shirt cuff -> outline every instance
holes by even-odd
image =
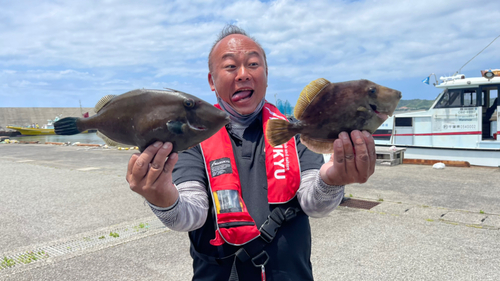
[[[168,207],[159,207],[153,204],[146,200],[146,201],[150,207],[156,210],[161,211],[169,211],[176,207],[178,205],[179,199],[178,197],[174,204]]]
[[[316,184],[318,188],[317,189],[321,194],[322,195],[327,196],[331,195],[335,195],[339,192],[346,186],[342,185],[330,185],[324,182],[320,175],[319,170],[318,172],[316,182]]]

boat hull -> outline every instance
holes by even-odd
[[[475,166],[500,167],[500,149],[471,149],[449,148],[430,147],[408,146],[398,146],[398,148],[406,148],[404,155],[404,159],[415,159],[449,161],[466,161]],[[389,147],[392,145],[385,145],[377,144],[377,146],[385,147]]]

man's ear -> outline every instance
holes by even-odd
[[[266,88],[268,85],[268,68],[266,64]]]
[[[212,91],[215,91],[215,88],[214,79],[210,72],[208,74],[208,80],[210,87]]]

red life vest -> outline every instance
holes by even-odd
[[[226,242],[232,245],[238,246],[248,243],[259,236],[260,232],[254,221],[250,215],[242,198],[241,185],[230,138],[224,126],[214,135],[200,144],[209,180],[209,185],[216,215],[217,228],[214,239],[209,242],[215,246],[220,246]],[[273,204],[280,204],[288,202],[294,198],[300,185],[300,167],[295,139],[293,138],[283,145],[272,147],[264,135],[265,145],[265,158],[268,188],[268,203]],[[268,120],[277,118],[287,120],[285,116],[281,114],[275,106],[266,102],[263,108],[263,130],[265,135]],[[215,106],[220,109],[220,105]]]

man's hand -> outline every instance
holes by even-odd
[[[372,136],[366,131],[361,132],[357,130],[351,131],[351,139],[346,132],[339,133],[339,139],[334,141],[334,153],[331,157],[329,162],[325,163],[320,170],[320,175],[324,182],[330,185],[344,185],[352,183],[365,183],[374,172],[375,168],[376,159],[375,144]]]
[[[172,144],[168,142],[165,143],[157,142],[147,147],[142,153],[137,153],[132,155],[129,161],[126,179],[133,191],[143,196],[147,201],[156,206],[161,207],[168,207],[174,204],[178,198],[178,194],[177,190],[172,182],[172,171],[178,159],[178,154],[174,153],[170,154],[172,150]]]

